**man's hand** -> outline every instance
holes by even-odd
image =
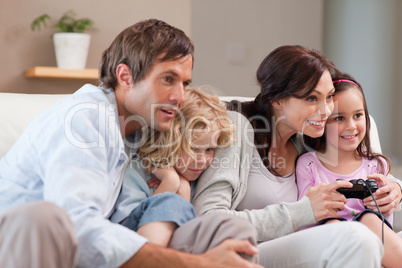
[[[178,251],[173,249],[163,247],[153,244],[147,243],[132,257],[124,264],[120,267],[125,268],[133,267],[156,268],[208,268],[212,267],[217,268],[230,268],[234,267],[255,268],[262,268],[262,266],[248,261],[240,257],[239,253],[253,255],[258,253],[258,249],[250,244],[249,241],[228,239],[212,249],[203,254],[196,255]]]
[[[223,242],[216,247],[201,255],[201,257],[205,259],[200,261],[202,262],[206,261],[210,262],[210,266],[205,266],[208,267],[254,267],[258,267],[262,268],[262,266],[248,261],[241,257],[238,253],[242,253],[248,255],[254,255],[258,253],[258,249],[250,244],[249,241],[243,240],[236,240],[228,239]]]

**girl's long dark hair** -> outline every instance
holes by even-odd
[[[334,82],[335,94],[345,91],[352,87],[356,87],[360,92],[362,96],[363,102],[363,106],[365,115],[366,131],[365,135],[362,141],[358,146],[356,150],[361,157],[364,157],[370,160],[376,159],[379,164],[379,172],[386,175],[389,174],[391,167],[391,160],[385,155],[378,153],[374,152],[371,147],[370,135],[370,131],[371,127],[370,118],[364,93],[362,88],[360,84],[350,75],[346,73],[342,73],[332,78]],[[325,152],[326,148],[326,140],[325,135],[318,138],[312,138],[304,135],[304,141],[308,148],[314,150],[314,151]],[[387,164],[387,168],[385,168],[383,161]]]
[[[271,166],[268,159],[268,153],[271,146],[272,136],[272,132],[275,131],[275,121],[273,111],[272,102],[281,99],[285,99],[290,97],[301,98],[307,97],[316,87],[323,73],[327,70],[334,76],[338,72],[334,64],[318,51],[295,45],[287,45],[279,47],[274,50],[263,60],[258,69],[256,75],[261,91],[253,101],[245,102],[231,101],[228,105],[228,109],[240,112],[249,119],[254,129],[255,145],[266,167],[272,172],[276,173]]]

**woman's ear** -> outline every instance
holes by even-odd
[[[123,87],[128,87],[130,88],[132,84],[132,76],[131,69],[125,64],[119,64],[116,69],[116,74],[118,82],[119,85]]]
[[[277,110],[282,110],[283,108],[283,101],[282,99],[278,99],[276,100],[272,100],[271,103],[272,107]]]

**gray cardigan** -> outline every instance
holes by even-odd
[[[198,215],[222,212],[239,216],[248,220],[256,227],[259,241],[267,241],[294,232],[304,226],[316,223],[313,211],[309,200],[306,196],[294,203],[284,203],[269,205],[263,209],[236,211],[235,209],[243,198],[246,192],[248,176],[249,174],[254,145],[254,131],[249,121],[242,114],[235,112],[227,112],[236,125],[235,142],[231,147],[216,149],[214,161],[198,180],[197,186],[193,202]],[[269,194],[269,189],[263,189]]]

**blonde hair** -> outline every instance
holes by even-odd
[[[174,166],[182,153],[184,153],[195,159],[195,155],[192,149],[193,140],[198,138],[207,133],[213,132],[213,137],[218,134],[217,144],[217,148],[226,147],[232,144],[233,140],[233,134],[235,127],[231,120],[226,113],[226,106],[219,101],[218,97],[207,94],[197,89],[187,89],[185,93],[185,101],[172,120],[170,129],[166,131],[149,130],[147,140],[138,150],[138,154],[148,172],[151,172],[153,168]]]

